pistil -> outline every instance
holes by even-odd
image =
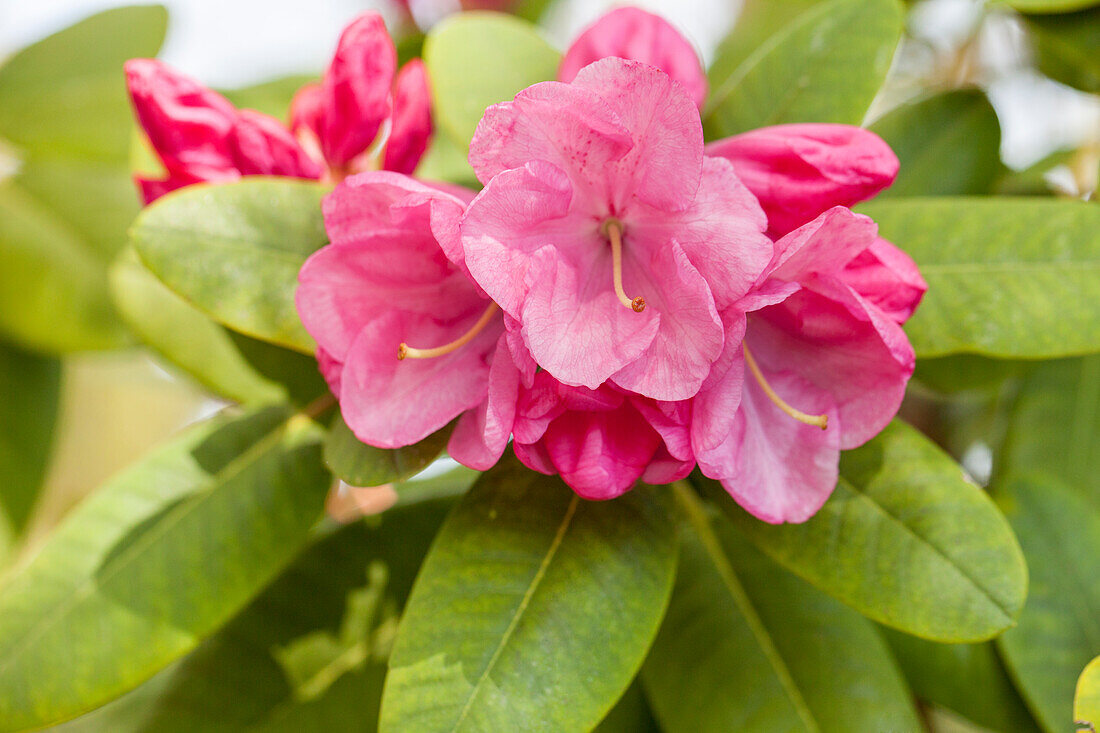
[[[612,218],[606,220],[602,227],[609,239],[612,253],[613,279],[614,289],[617,297],[623,305],[639,313],[645,310],[646,303],[643,297],[630,298],[624,291],[622,281],[622,224],[619,220]]]
[[[420,359],[434,358],[448,354],[467,344],[477,336],[490,322],[500,307],[495,302],[490,304],[472,327],[465,333],[457,339],[439,347],[420,349],[408,346],[404,341],[399,346],[397,359],[402,360],[407,358]]]
[[[788,404],[777,394],[764,377],[759,367],[747,346],[743,344],[743,351],[746,363],[759,384],[770,400],[784,413],[802,423],[819,427],[824,430],[827,426],[827,414],[811,415],[796,409]]]

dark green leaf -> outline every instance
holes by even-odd
[[[108,482],[64,520],[32,562],[9,580],[0,599],[0,717],[5,730],[41,726],[70,718],[114,698],[189,651],[233,616],[295,556],[320,514],[331,478],[321,469],[319,430],[303,416],[291,418],[279,407],[231,421],[215,420],[192,430]]]
[[[900,162],[899,174],[893,185],[884,192],[885,196],[957,195],[989,193],[1001,169],[1000,154],[1000,127],[993,107],[981,91],[972,90],[948,92],[897,108],[875,122],[870,129],[882,137],[896,153]]]
[[[1072,730],[1071,702],[1079,672],[1100,652],[1100,511],[1084,497],[1050,477],[1037,475],[1027,478],[1011,478],[998,486],[998,499],[1012,523],[1027,557],[1031,579],[1030,595],[1016,627],[997,640],[1008,667],[1032,711],[1048,733]]]
[[[535,83],[556,78],[560,55],[540,35],[536,26],[517,18],[497,13],[470,12],[452,15],[432,28],[424,44],[424,58],[432,83],[435,119],[441,131],[449,136],[465,151],[486,108],[493,104],[510,100],[521,90]]]
[[[1007,522],[987,495],[969,480],[957,464],[914,429],[896,420],[882,434],[861,448],[842,454],[841,477],[832,497],[814,517],[801,525],[770,525],[757,520],[736,505],[716,482],[700,482],[749,538],[787,568],[872,619],[923,638],[952,642],[985,640],[1013,625],[1026,596],[1027,574],[1022,554]]]
[[[930,288],[906,330],[919,356],[929,357],[965,352],[1004,358],[1052,358],[1100,351],[1100,208],[1083,202],[1001,197],[943,197],[872,202],[858,208],[878,222],[881,235],[899,245],[914,258]]]
[[[1049,77],[1087,92],[1100,93],[1100,7],[1075,13],[1044,15],[1025,15],[1024,19],[1033,39],[1039,69]]]
[[[229,330],[229,336],[243,358],[263,377],[281,386],[293,404],[306,405],[329,393],[329,388],[320,372],[314,355],[307,355],[246,336]]]
[[[0,546],[0,557],[3,553],[4,539],[17,537],[25,528],[39,494],[49,460],[58,410],[61,375],[61,366],[57,359],[28,353],[0,341],[0,426]]]
[[[997,388],[1007,379],[1018,375],[1026,370],[1030,364],[1022,361],[995,359],[969,354],[959,354],[950,356],[917,360],[914,378],[926,386],[940,393],[948,394],[971,390],[992,390]]]
[[[161,199],[141,213],[130,232],[138,254],[153,273],[177,293],[222,324],[250,336],[312,354],[315,345],[298,318],[294,302],[298,271],[309,254],[328,242],[319,201],[328,189],[320,184],[288,179],[251,177],[235,184],[190,186]]]
[[[683,544],[677,580],[669,610],[643,670],[643,679],[663,729],[670,733],[702,731],[836,731],[917,730],[920,726],[905,686],[885,644],[869,621],[789,574],[758,553],[720,517],[709,518],[695,511],[692,524],[705,523],[698,535],[689,532]]]
[[[1024,13],[1065,13],[1092,7],[1098,5],[1097,0],[996,0],[999,4],[1004,4]]]
[[[594,729],[593,733],[660,733],[660,729],[654,719],[641,684],[636,679],[600,724]]]
[[[359,441],[340,415],[336,415],[324,447],[325,463],[335,475],[352,486],[377,486],[407,479],[421,471],[433,462],[444,450],[450,437],[453,427],[449,426],[410,446],[390,450],[367,445]]]
[[[723,83],[711,91],[704,117],[708,139],[719,138],[767,125],[795,122],[826,122],[860,124],[885,77],[902,32],[903,16],[900,4],[895,0],[831,0],[805,12],[749,55]]]
[[[658,488],[638,488],[611,502],[590,502],[580,499],[559,480],[536,474],[509,460],[484,475],[445,522],[420,573],[398,633],[384,692],[380,727],[382,731],[517,730],[536,722],[549,730],[590,730],[603,718],[629,686],[659,625],[672,585],[676,556],[674,527]]]
[[[888,629],[882,629],[914,693],[921,699],[944,707],[990,730],[1005,733],[1038,733],[1038,728],[1008,676],[992,642],[977,644],[941,644],[920,639]]]
[[[158,52],[166,31],[167,11],[161,6],[136,6],[109,10],[90,17],[19,52],[0,67],[0,134],[34,154],[75,156],[80,158],[124,163],[128,155],[132,125],[123,72],[124,61],[136,57],[154,57]]]

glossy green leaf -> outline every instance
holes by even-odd
[[[107,348],[124,341],[124,332],[114,313],[107,291],[105,265],[87,246],[77,233],[19,187],[9,181],[0,183],[0,335],[33,350],[57,353],[75,350]]]
[[[695,532],[686,532],[675,588],[665,620],[643,669],[643,680],[663,730],[669,733],[704,731],[846,731],[918,730],[920,725],[903,681],[884,643],[868,620],[786,572],[755,550],[720,516],[713,517],[688,509]]]
[[[1036,474],[1028,478],[1011,477],[997,485],[998,499],[1013,525],[1028,560],[1031,577],[1030,595],[1016,627],[997,640],[1007,665],[1030,708],[1047,732],[1072,730],[1071,703],[1077,678],[1084,666],[1100,652],[1100,511],[1095,504],[1050,476]]]
[[[1025,23],[1031,33],[1038,66],[1041,72],[1056,80],[1087,92],[1100,93],[1100,6],[1081,12],[1062,14],[1024,16]]]
[[[1100,357],[1093,357],[1045,362],[1033,369],[1024,381],[1012,412],[1000,468],[1007,474],[1046,473],[1062,480],[1069,486],[1090,495],[1100,507]]]
[[[1100,655],[1092,660],[1082,673],[1077,684],[1074,701],[1074,716],[1075,724],[1079,726],[1090,725],[1095,729],[1100,729]]]
[[[290,730],[359,731],[375,729],[385,667],[377,655],[384,652],[394,624],[429,545],[452,502],[437,501],[406,508],[394,508],[368,522],[351,524],[317,540],[240,614],[188,656],[164,670],[138,688],[102,708],[58,728],[59,733],[93,733],[101,731],[127,731],[131,733],[183,733],[200,730]],[[339,675],[339,661],[322,668],[303,685],[316,694],[305,700],[279,652],[356,624],[354,595],[374,589],[380,590],[382,603],[365,635],[370,658]],[[383,582],[364,586],[372,570],[385,569]],[[328,687],[317,684],[326,677],[333,677]]]
[[[445,449],[453,429],[451,425],[434,433],[418,443],[397,449],[384,449],[364,444],[358,440],[339,414],[334,419],[324,447],[324,459],[326,464],[335,475],[352,486],[370,487],[405,480],[420,472],[433,462]]]
[[[1015,623],[1027,591],[1027,571],[1021,551],[1005,518],[989,498],[946,454],[908,425],[896,420],[866,446],[842,454],[841,478],[831,498],[816,515],[803,524],[768,525],[738,507],[717,482],[701,480],[700,484],[757,545],[780,564],[872,619],[923,638],[951,642],[987,640]]]
[[[24,530],[37,500],[49,461],[58,411],[61,376],[61,366],[57,359],[28,353],[0,341],[0,426],[0,546],[1,556],[5,537],[14,538]]]
[[[170,288],[223,325],[250,336],[312,354],[315,346],[299,320],[293,301],[298,272],[308,255],[328,242],[319,201],[328,189],[320,184],[287,179],[253,177],[232,184],[191,186],[162,198],[141,213],[130,232],[134,246],[145,265]]]
[[[1039,729],[1007,674],[992,642],[977,644],[941,644],[927,641],[884,628],[883,633],[915,695],[924,701],[940,705],[989,730],[1004,733],[1037,733]]]
[[[919,356],[929,357],[965,352],[1004,358],[1052,358],[1100,351],[1100,208],[1083,202],[1001,197],[936,197],[874,202],[858,207],[878,223],[880,234],[911,254],[930,288],[905,329]]]
[[[161,6],[136,6],[109,10],[92,16],[19,52],[0,67],[0,134],[31,153],[68,156],[105,161],[126,162],[132,125],[123,72],[124,61],[136,57],[154,57],[158,52],[166,31],[167,11]]]
[[[276,384],[264,378],[245,360],[224,328],[215,323],[165,286],[130,252],[113,264],[110,274],[111,292],[115,306],[126,324],[152,349],[217,395],[244,403],[259,404],[270,403],[285,398],[285,392]]]
[[[870,129],[884,139],[898,156],[900,163],[899,174],[892,186],[883,192],[882,196],[960,195],[989,193],[1001,169],[1000,154],[1000,128],[995,111],[984,94],[976,89],[943,93],[897,108],[875,122]]]
[[[903,14],[898,0],[830,0],[804,13],[758,48],[719,86],[711,90],[704,116],[708,139],[720,138],[758,127],[791,122],[826,122],[860,124],[886,75],[902,32]]]
[[[191,650],[235,614],[292,559],[320,515],[331,477],[321,468],[319,430],[303,416],[290,418],[283,408],[272,408],[233,421],[215,420],[190,431],[106,483],[59,526],[33,561],[7,582],[0,597],[0,721],[0,730],[15,730],[63,721],[116,697]]]
[[[557,479],[534,473],[509,459],[481,477],[444,524],[418,577],[396,640],[383,697],[380,731],[516,730],[535,722],[552,731],[590,730],[608,713],[630,684],[657,629],[671,590],[676,560],[676,536],[661,489],[638,488],[611,502],[583,501]]]
[[[998,4],[1004,4],[1024,13],[1065,13],[1088,8],[1098,5],[1097,0],[994,0]]]
[[[517,92],[535,83],[555,78],[561,55],[542,38],[534,25],[509,15],[486,12],[470,12],[453,15],[433,27],[424,44],[424,60],[432,82],[434,118],[442,131],[465,150],[487,106],[513,99]]]

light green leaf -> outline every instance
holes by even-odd
[[[1006,475],[1019,475],[1037,472],[1047,473],[1063,481],[1069,486],[1090,496],[1100,505],[1100,356],[1054,361],[1039,364],[1025,379],[1012,412],[1000,467]]]
[[[326,464],[335,475],[352,486],[376,486],[408,479],[426,468],[444,451],[454,426],[448,426],[413,445],[391,450],[379,448],[361,443],[338,413],[333,421],[324,449],[324,459]]]
[[[1098,4],[1097,0],[994,0],[994,4],[1002,4],[1007,5],[1023,13],[1065,13],[1093,7]]]
[[[0,342],[0,426],[0,546],[0,558],[3,554],[4,536],[12,539],[20,535],[25,528],[38,497],[49,461],[58,411],[61,376],[60,364],[57,359],[32,354]]]
[[[385,667],[378,656],[382,653],[428,547],[452,502],[434,502],[390,510],[370,521],[351,524],[318,539],[239,615],[185,658],[167,668],[136,689],[101,708],[58,728],[58,733],[92,733],[123,731],[130,733],[189,733],[193,731],[285,730],[362,731],[375,729]],[[370,629],[370,660],[338,677],[311,699],[306,701],[290,681],[290,671],[277,659],[274,651],[351,624],[354,609],[347,601],[361,591],[369,570],[376,567],[387,569],[381,622]],[[324,669],[308,684],[317,691],[316,680],[332,671]]]
[[[987,729],[1004,733],[1037,733],[1039,729],[1008,676],[992,642],[977,644],[941,644],[927,641],[888,629],[883,629],[886,638],[914,693],[922,700],[942,706]]]
[[[1002,167],[1000,160],[1000,128],[995,111],[984,94],[976,89],[943,93],[897,108],[875,122],[870,129],[884,139],[898,156],[900,163],[898,178],[881,196],[960,195],[989,193]]]
[[[416,177],[426,180],[449,181],[477,190],[481,188],[474,172],[467,159],[467,145],[464,141],[461,145],[446,135],[438,134],[432,137],[429,147],[415,172]]]
[[[969,480],[957,464],[914,429],[896,420],[866,446],[842,454],[841,478],[831,498],[815,516],[803,524],[768,525],[738,507],[717,482],[701,481],[702,485],[739,527],[774,560],[874,620],[924,638],[946,642],[983,641],[1013,625],[1026,596],[1027,572],[1021,551],[1007,522],[987,495]]]
[[[298,318],[294,301],[298,272],[308,255],[328,242],[319,201],[328,189],[320,184],[288,179],[251,177],[233,184],[191,186],[164,197],[143,211],[131,230],[132,241],[141,259],[166,285],[217,321],[246,335],[312,354],[315,345]]]
[[[290,75],[247,87],[223,91],[224,95],[238,108],[256,110],[284,121],[288,120],[291,101],[296,93],[305,85],[318,82],[318,77],[306,75]]]
[[[882,201],[861,205],[858,210],[872,217],[879,224],[880,234],[912,255],[930,288],[906,329],[919,357],[927,357],[966,352],[1001,358],[1052,358],[1100,351],[1100,208],[1083,202],[1001,197],[941,197]]]
[[[1006,632],[997,642],[1025,700],[1044,729],[1050,733],[1072,730],[1071,703],[1078,674],[1100,651],[1100,511],[1084,497],[1049,476],[1036,475],[1024,478],[1012,477],[998,485],[998,498],[1015,530],[1026,555],[1031,575],[1031,590],[1017,627]]]
[[[167,13],[162,6],[135,6],[113,9],[94,15],[19,52],[0,67],[0,134],[32,154],[61,155],[87,159],[124,163],[128,154],[132,125],[123,72],[124,61],[136,57],[153,57],[158,53],[166,31]]]
[[[1078,681],[1074,701],[1074,718],[1077,725],[1091,725],[1095,731],[1100,725],[1100,655],[1092,660],[1082,673]]]
[[[708,139],[720,138],[763,126],[795,122],[824,122],[860,124],[885,77],[903,29],[903,12],[898,0],[830,0],[805,12],[749,55],[721,85],[712,90],[703,116]]]
[[[1027,15],[1023,16],[1032,38],[1040,71],[1053,79],[1085,91],[1095,93],[1100,92],[1100,35],[1100,7],[1075,13],[1046,15]]]
[[[493,104],[511,100],[517,92],[535,83],[556,78],[560,55],[541,36],[534,25],[509,15],[487,12],[468,12],[453,15],[433,27],[424,44],[424,60],[432,82],[434,118],[441,129],[465,150],[486,108]]]
[[[243,357],[224,328],[215,323],[165,286],[140,263],[132,252],[126,252],[113,266],[110,272],[111,291],[116,308],[129,327],[152,349],[216,394],[242,403],[263,404],[285,399],[285,392],[276,384],[262,377]]]
[[[15,730],[63,721],[97,706],[130,689],[193,648],[235,614],[294,557],[321,513],[330,478],[320,465],[320,432],[304,415],[290,418],[284,409],[273,408],[232,421],[216,420],[190,431],[105,484],[60,525],[33,561],[7,582],[0,597],[0,721],[0,730]]]
[[[629,686],[659,625],[672,585],[676,559],[675,531],[660,489],[638,488],[611,502],[589,502],[581,499],[558,480],[529,471],[510,459],[484,475],[445,522],[417,580],[395,644],[383,697],[381,731],[430,731],[517,730],[536,722],[547,730],[588,731],[603,718]]]
[[[920,726],[903,680],[885,644],[869,621],[784,571],[755,550],[720,516],[712,518],[689,507],[687,513],[696,532],[686,533],[677,580],[665,620],[643,669],[643,681],[663,729],[669,733],[703,731],[836,731],[918,730]]]

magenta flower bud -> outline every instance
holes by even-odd
[[[430,105],[430,91],[426,70],[421,59],[412,59],[401,69],[395,81],[392,125],[383,163],[384,169],[412,175],[428,146],[433,129]]]

